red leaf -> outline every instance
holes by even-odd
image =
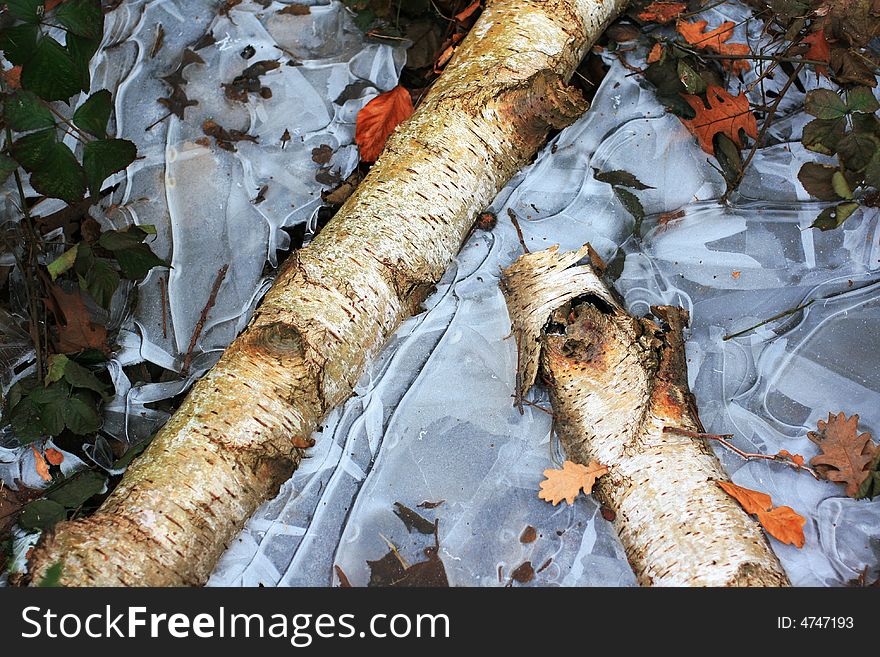
[[[37,472],[43,480],[48,481],[52,480],[47,462],[34,446],[32,444],[32,448],[35,459],[35,468]]]
[[[667,23],[680,14],[688,7],[685,3],[675,2],[653,2],[638,14],[638,18],[644,21],[648,21],[663,24]]]
[[[61,464],[64,460],[64,455],[60,451],[53,448],[47,448],[45,451],[45,457],[48,462],[53,465],[57,466]]]
[[[408,91],[399,85],[393,89],[376,97],[360,110],[357,117],[355,139],[360,151],[361,159],[366,162],[373,162],[379,157],[389,136],[399,124],[409,117],[413,112],[412,100]]]
[[[802,43],[809,44],[809,48],[803,55],[803,59],[826,62],[830,62],[830,47],[828,43],[823,30],[820,29],[803,38]],[[828,71],[827,67],[816,65],[815,69],[818,74],[828,77]]]

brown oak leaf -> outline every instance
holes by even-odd
[[[848,418],[841,412],[836,415],[829,413],[827,422],[820,419],[817,423],[818,432],[808,432],[808,438],[820,447],[821,453],[810,460],[819,475],[828,480],[846,485],[846,495],[856,497],[861,485],[871,473],[871,465],[877,457],[879,448],[871,439],[871,434],[866,432],[859,434],[858,429],[859,414]]]
[[[798,548],[802,548],[805,543],[805,538],[803,530],[806,520],[789,506],[773,507],[771,497],[765,493],[738,486],[730,482],[716,481],[719,486],[739,503],[748,514],[755,515],[760,523],[769,534],[781,542],[794,545]]]
[[[709,105],[708,109],[699,96],[682,95],[697,115],[692,119],[681,119],[690,132],[696,136],[701,147],[707,153],[715,155],[713,141],[714,134],[722,133],[731,139],[741,149],[743,145],[740,135],[740,130],[753,139],[757,139],[757,122],[749,107],[748,99],[744,93],[735,97],[721,87],[710,85],[705,92]]]
[[[107,338],[107,330],[105,326],[92,322],[91,316],[79,291],[69,293],[56,285],[49,288],[49,298],[46,299],[47,305],[55,320],[55,347],[58,353],[77,353],[85,350],[92,349],[108,353]]]
[[[655,1],[645,7],[643,11],[638,14],[638,18],[647,22],[654,22],[664,24],[679,16],[683,12],[687,9],[687,4],[679,2],[661,2]]]
[[[563,464],[562,469],[548,469],[544,471],[545,480],[541,482],[540,487],[539,498],[552,503],[555,506],[564,499],[568,504],[572,504],[582,488],[586,496],[590,494],[596,479],[608,473],[608,468],[594,461],[586,466],[567,460]]]

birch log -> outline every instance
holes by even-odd
[[[549,386],[557,431],[569,459],[585,465],[594,460],[609,467],[609,473],[599,479],[592,493],[615,512],[614,524],[639,582],[643,585],[690,586],[786,586],[789,581],[760,528],[715,482],[729,480],[706,440],[663,430],[667,427],[693,433],[703,433],[693,396],[689,393],[683,335],[688,316],[683,309],[665,306],[651,309],[659,323],[627,314],[590,264],[575,265],[590,252],[589,247],[561,255],[556,248],[523,256],[504,272],[502,283],[518,347],[518,400],[532,385],[540,370]]]
[[[179,585],[204,583],[224,549],[258,505],[275,494],[296,467],[314,429],[329,410],[346,399],[364,367],[402,320],[413,313],[455,256],[476,215],[535,153],[550,128],[564,128],[587,108],[581,96],[565,84],[592,43],[627,0],[492,0],[416,113],[391,136],[379,160],[351,198],[311,244],[289,258],[246,331],[228,349],[218,363],[197,385],[94,516],[61,524],[36,547],[29,565],[32,578],[38,582],[52,564],[62,562],[62,585]]]

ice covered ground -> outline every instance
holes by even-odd
[[[795,141],[805,119],[785,109],[772,134],[779,143],[759,152],[738,195],[722,206],[723,180],[676,117],[666,113],[648,84],[609,57],[610,69],[588,114],[556,137],[503,191],[490,208],[500,217],[495,230],[474,232],[420,314],[404,323],[362,378],[352,398],[328,417],[307,460],[275,499],[262,506],[221,560],[209,585],[325,585],[337,583],[336,564],[357,587],[370,579],[367,561],[381,558],[392,542],[411,563],[434,538],[409,531],[393,512],[395,501],[412,508],[425,501],[443,503],[420,514],[439,521],[440,552],[452,585],[506,585],[513,570],[527,560],[540,570],[532,585],[634,585],[634,580],[612,528],[589,497],[555,509],[536,497],[543,470],[560,461],[548,414],[532,406],[522,416],[511,406],[516,354],[497,277],[522,251],[507,211],[515,212],[532,251],[558,243],[567,250],[589,241],[611,264],[628,307],[639,314],[655,303],[679,303],[691,311],[693,327],[688,340],[690,379],[708,431],[735,434],[734,443],[748,451],[816,453],[805,433],[830,411],[861,414],[863,429],[880,436],[880,377],[874,341],[880,315],[880,252],[877,210],[853,215],[842,229],[824,234],[808,228],[820,208],[797,183],[796,173],[805,159],[816,159]],[[217,19],[204,2],[127,2],[109,16],[104,55],[96,67],[95,86],[117,89],[118,133],[136,142],[145,158],[129,169],[115,201],[124,205],[113,221],[157,224],[157,251],[171,258],[173,270],[156,270],[140,285],[138,312],[123,324],[124,346],[115,364],[117,395],[107,414],[108,438],[135,441],[151,433],[166,417],[143,404],[174,395],[210,365],[242,326],[270,279],[264,272],[288,239],[282,227],[313,220],[323,183],[311,150],[324,143],[335,150],[329,175],[345,176],[357,162],[352,142],[355,112],[372,96],[395,85],[404,51],[364,42],[338,3],[314,7],[308,16],[276,16],[279,1],[269,6],[245,2]],[[865,569],[876,578],[880,556],[880,503],[842,498],[840,488],[771,462],[743,462],[729,452],[718,453],[736,483],[764,491],[808,518],[803,550],[770,541],[797,585],[841,585]],[[176,373],[218,268],[231,265],[187,380],[132,386],[121,367],[146,360]],[[170,91],[159,78],[176,70],[183,48],[197,41],[209,29],[217,42],[198,51],[205,63],[186,67],[186,93],[200,104],[146,131],[165,111],[155,100]],[[627,169],[655,189],[638,192],[648,214],[638,234],[609,186],[593,179],[594,170]],[[273,97],[250,94],[247,104],[227,103],[220,86],[256,60],[297,60],[262,77]],[[197,143],[205,118],[260,136],[258,145],[241,141],[235,154]],[[11,449],[0,453],[2,477],[23,474],[26,483],[37,484],[27,453]],[[810,307],[729,341],[721,338],[812,299]],[[746,16],[740,6],[721,6],[704,14],[710,25]],[[743,24],[735,41],[758,38],[759,24]],[[529,524],[537,529],[538,539],[524,545],[519,536]],[[150,58],[159,23],[165,32],[164,46]],[[682,209],[683,217],[663,223],[660,214]],[[106,466],[100,439],[90,454]],[[258,53],[248,61],[239,55],[250,44]],[[269,185],[263,203],[252,203],[262,186]],[[281,148],[285,128],[293,138]],[[532,400],[547,405],[540,390]]]

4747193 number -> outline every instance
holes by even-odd
[[[786,616],[779,616],[777,619],[777,629],[851,629],[855,626],[853,617],[845,616],[805,616],[798,618]]]

